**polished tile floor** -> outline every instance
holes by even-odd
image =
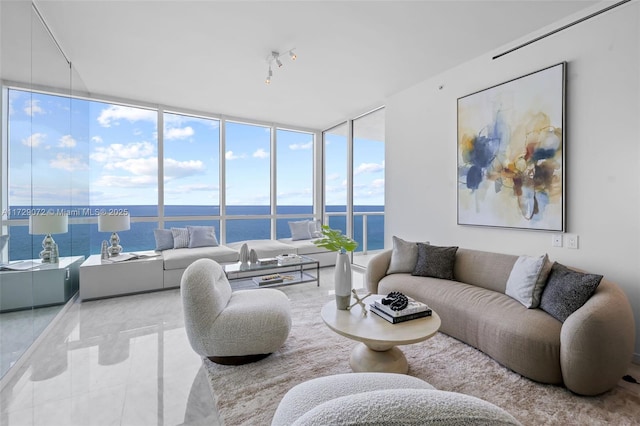
[[[68,425],[221,425],[200,357],[190,347],[185,331],[179,290],[163,291],[73,304],[58,320],[34,350],[4,383],[0,398],[0,426]],[[331,289],[333,280],[333,268],[322,268],[321,273],[322,288]],[[362,275],[354,271],[354,288],[362,287]],[[316,285],[308,283],[290,287],[290,291],[305,291],[303,287]]]
[[[4,380],[0,398],[0,426],[129,425],[133,426],[214,425],[221,424],[201,360],[191,349],[185,331],[179,290],[164,291],[74,304],[58,319],[31,353]],[[286,287],[286,294],[325,291],[330,294],[333,285],[333,268],[322,268],[321,273],[321,289],[310,283]],[[363,286],[363,274],[354,269],[353,284],[356,289]],[[636,378],[640,378],[640,366],[633,365],[628,372]],[[631,389],[636,390],[638,385],[624,383]]]

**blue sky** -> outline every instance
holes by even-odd
[[[158,201],[157,186],[158,151],[157,113],[153,110],[11,90],[9,99],[10,181],[10,205],[69,205],[72,199],[74,204],[107,205],[156,205]],[[164,113],[164,167],[165,204],[204,205],[217,205],[219,198],[219,121],[170,113]],[[271,160],[269,127],[227,122],[225,156],[227,188],[227,205],[268,205],[270,201],[269,177]],[[277,137],[278,205],[312,205],[313,169],[313,134],[278,129]],[[354,204],[384,205],[384,143],[356,138],[354,146]],[[331,135],[327,139],[326,165],[327,204],[343,204],[346,196],[346,153],[343,136]]]

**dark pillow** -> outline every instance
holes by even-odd
[[[547,283],[541,297],[540,308],[563,323],[571,314],[584,305],[594,292],[604,276],[595,274],[590,274],[574,271],[561,264],[555,262],[548,277]]]
[[[418,247],[418,253],[416,265],[412,273],[415,276],[422,276],[446,279],[453,279],[453,270],[455,262],[455,258],[458,247],[444,247],[434,246],[429,244],[417,243]]]

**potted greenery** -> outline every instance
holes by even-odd
[[[337,256],[334,277],[336,302],[338,310],[346,310],[350,306],[351,298],[352,280],[350,262],[347,252],[353,251],[358,247],[358,243],[350,238],[342,234],[341,230],[335,230],[324,224],[321,228],[322,238],[314,240],[314,244],[320,247],[337,252]]]

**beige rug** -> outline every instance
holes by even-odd
[[[506,369],[479,351],[459,341],[440,333],[425,342],[401,347],[410,365],[409,374],[421,378],[439,389],[458,392],[478,397],[504,408],[525,425],[549,424],[554,425],[637,425],[640,421],[640,393],[620,386],[599,397],[580,397],[561,387],[536,383]],[[269,425],[278,403],[287,390],[297,384],[316,377],[351,372],[348,362],[350,352],[355,343],[330,331],[323,323],[319,315],[320,307],[330,299],[318,292],[316,296],[302,295],[294,290],[285,289],[292,300],[293,312],[293,327],[289,338],[281,350],[258,362],[242,366],[221,366],[205,360],[205,365],[221,417],[227,426],[244,425]]]

